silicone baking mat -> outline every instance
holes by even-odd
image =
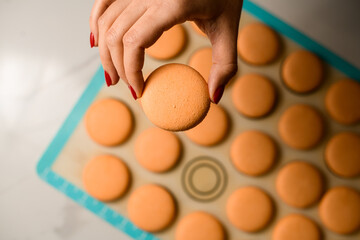
[[[221,103],[229,114],[232,122],[231,132],[224,142],[218,146],[210,148],[201,147],[191,143],[181,132],[177,134],[182,142],[184,151],[179,165],[173,170],[164,174],[156,174],[150,173],[136,165],[136,161],[133,155],[133,142],[140,132],[152,125],[146,118],[141,109],[131,97],[127,88],[123,83],[110,88],[105,87],[102,67],[98,70],[75,106],[40,160],[37,166],[37,172],[42,179],[115,227],[135,239],[171,239],[176,223],[163,232],[155,235],[142,231],[135,226],[124,216],[126,203],[129,193],[118,201],[110,203],[102,203],[91,197],[83,190],[80,176],[84,164],[93,156],[100,153],[114,153],[124,159],[132,171],[133,179],[131,190],[146,182],[163,183],[165,178],[168,189],[176,193],[175,199],[179,202],[180,210],[176,221],[188,211],[202,209],[220,217],[229,232],[230,239],[269,239],[269,235],[278,217],[291,212],[300,212],[311,217],[320,225],[315,206],[305,210],[295,209],[287,206],[279,200],[275,192],[273,184],[278,170],[286,161],[296,159],[314,160],[316,165],[324,172],[327,178],[326,186],[341,185],[353,186],[358,189],[360,185],[359,178],[352,180],[338,178],[330,173],[323,162],[322,153],[324,145],[332,133],[342,130],[360,131],[359,125],[352,127],[342,126],[327,118],[327,133],[319,147],[312,151],[298,151],[283,147],[280,158],[274,170],[264,176],[253,178],[240,175],[231,165],[228,152],[231,142],[237,134],[247,129],[258,129],[269,133],[280,146],[282,142],[278,137],[276,128],[279,115],[289,106],[294,103],[309,103],[322,110],[322,114],[326,115],[323,105],[323,101],[326,90],[331,82],[346,75],[355,80],[360,81],[360,70],[356,68],[306,36],[248,0],[244,2],[241,25],[255,21],[263,21],[279,33],[286,47],[277,61],[270,66],[258,67],[252,67],[240,62],[238,76],[247,72],[258,72],[267,74],[276,84],[282,99],[287,99],[276,107],[276,111],[266,118],[257,120],[246,119],[240,116],[232,105],[230,97],[231,84],[227,89]],[[87,137],[82,121],[85,112],[95,99],[109,96],[120,99],[128,105],[135,116],[136,126],[132,135],[126,143],[114,148],[102,147],[94,143]],[[242,233],[231,226],[224,216],[224,203],[227,197],[235,188],[242,185],[257,185],[269,192],[279,205],[276,215],[269,227],[259,233],[253,234]],[[303,96],[294,95],[282,87],[278,76],[281,62],[288,53],[301,47],[316,53],[325,62],[332,66],[327,69],[327,80],[316,93]],[[181,186],[181,175],[187,164],[200,156],[209,156],[221,163],[227,179],[227,185],[219,198],[211,202],[199,202],[190,198]],[[187,63],[190,55],[199,48],[210,45],[207,39],[195,34],[187,22],[184,26],[188,35],[188,43],[184,52],[172,61],[176,62]],[[147,74],[165,62],[153,60],[147,57],[143,72]],[[360,238],[360,234],[345,236],[336,235],[323,228],[326,239],[349,239]]]

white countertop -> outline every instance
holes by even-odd
[[[14,0],[0,0],[0,7],[0,213],[0,240],[28,240],[55,240],[60,239],[73,240],[84,239],[88,240],[103,239],[129,239],[123,234],[72,201],[37,177],[35,165],[100,64],[97,50],[89,48],[89,35],[88,18],[93,1],[80,0],[76,1]],[[344,2],[334,0],[300,1],[273,0],[269,1],[256,0],[256,2],[327,47],[360,69],[360,17],[358,13],[360,2],[353,0]]]

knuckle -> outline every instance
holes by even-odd
[[[123,42],[124,46],[131,47],[136,47],[137,43],[137,35],[135,31],[129,31],[124,35],[123,40]]]
[[[221,75],[222,75],[226,78],[230,78],[234,76],[237,73],[238,67],[237,63],[236,63],[230,62],[232,63],[214,63],[215,67],[219,69],[221,69]]]
[[[231,77],[235,75],[238,69],[238,67],[237,63],[231,63],[226,65],[227,71],[226,69],[227,74]]]
[[[187,6],[182,3],[186,1],[169,1],[159,0],[155,0],[151,2],[150,8],[155,10],[155,12],[159,12],[162,13],[165,11],[172,15],[177,15],[182,12],[183,12],[184,7],[186,7]]]
[[[173,11],[179,13],[184,12],[188,12],[186,11],[189,7],[189,4],[186,3],[186,1],[175,1],[173,2],[175,3],[170,6],[166,6],[170,9],[171,9],[175,10]]]
[[[232,64],[228,64],[228,73],[229,77],[231,77],[235,75],[237,73],[238,67],[237,63],[230,63]]]
[[[235,72],[236,73],[238,69],[238,67],[237,63],[234,63],[230,64],[230,72]]]
[[[110,28],[106,33],[105,36],[105,40],[108,45],[109,46],[113,46],[117,45],[121,42],[121,38],[117,32],[114,28]]]
[[[166,1],[159,0],[155,0],[153,1],[152,2],[152,7],[158,9],[162,9],[160,8],[164,6],[165,3],[166,5]]]
[[[97,22],[99,28],[101,28],[105,26],[106,20],[104,16],[100,16]]]

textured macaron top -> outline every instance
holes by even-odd
[[[150,74],[146,81],[143,93],[141,100],[141,104],[146,115],[152,123],[161,128],[172,131],[182,131],[190,129],[200,123],[205,117],[210,107],[210,101],[207,84],[201,75],[195,70],[187,65],[179,64],[167,64],[158,68]]]

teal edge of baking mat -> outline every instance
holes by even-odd
[[[39,176],[45,181],[75,201],[103,219],[118,229],[135,239],[142,240],[159,240],[155,236],[139,229],[126,218],[121,215],[110,208],[105,204],[95,199],[82,190],[75,186],[59,175],[54,172],[51,168],[57,157],[70,137],[90,105],[104,84],[103,73],[103,69],[100,67],[91,80],[89,84],[65,121],[48,147],[39,161],[36,169]],[[301,45],[305,48],[317,54],[327,62],[351,78],[360,81],[360,70],[333,53],[324,47],[298,31],[250,1],[246,0],[244,2],[243,9],[254,16],[267,24],[279,32]]]

